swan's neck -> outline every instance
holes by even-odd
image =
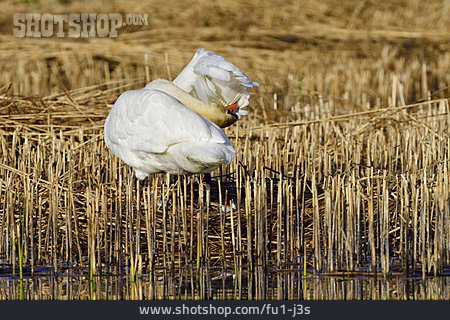
[[[161,91],[170,95],[176,99],[184,105],[196,113],[205,118],[211,121],[217,125],[221,127],[226,127],[230,125],[236,121],[234,117],[226,113],[226,109],[222,106],[214,104],[208,105],[204,104],[201,100],[197,99],[188,93],[178,87],[171,82],[166,80],[155,80],[150,83],[145,87],[148,89],[155,89]]]

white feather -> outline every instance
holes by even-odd
[[[174,84],[186,91],[200,98],[206,104],[213,102],[220,101],[227,105],[238,103],[239,108],[247,106],[250,95],[246,89],[260,85],[256,82],[252,82],[240,69],[224,59],[223,57],[211,51],[207,51],[203,49],[199,49],[189,63],[180,73],[174,81]]]

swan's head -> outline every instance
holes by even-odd
[[[248,107],[249,101],[249,94],[245,89],[244,92],[238,94],[235,99],[230,102],[226,102],[222,99],[212,99],[216,101],[209,104],[215,109],[223,115],[219,118],[223,121],[217,122],[218,121],[213,121],[218,125],[223,128],[229,126],[233,124],[243,116],[249,112],[243,108]]]
[[[240,117],[249,113],[240,106],[237,102],[230,104],[228,104],[221,102],[210,103],[209,107],[212,112],[216,116],[212,117],[205,116],[210,120],[219,126],[223,128],[227,127],[233,124],[240,119]]]
[[[157,79],[148,84],[145,88],[148,89],[155,89],[167,93],[182,103],[187,107],[201,116],[209,120],[222,128],[227,127],[235,123],[242,116],[248,113],[244,108],[248,106],[250,94],[248,92],[245,87],[235,91],[231,99],[229,98],[230,94],[227,95],[225,89],[217,92],[215,96],[208,96],[202,100],[196,93],[195,91],[187,92],[181,89],[169,81],[161,79]],[[252,82],[250,86],[258,86],[257,82]]]

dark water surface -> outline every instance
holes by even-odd
[[[424,277],[420,276],[391,275],[386,277],[363,273],[323,275],[304,275],[299,271],[288,270],[280,272],[257,271],[250,273],[242,270],[235,273],[218,271],[213,268],[205,269],[192,268],[178,271],[157,270],[152,275],[146,274],[136,276],[133,282],[130,274],[126,269],[122,275],[112,274],[92,275],[82,270],[66,269],[56,274],[49,269],[35,270],[34,275],[24,276],[22,281],[18,275],[4,274],[0,275],[0,300],[15,299],[37,300],[46,299],[69,300],[90,299],[94,300],[141,299],[289,299],[320,300],[324,299],[341,300],[345,299],[370,300],[450,300],[450,274]]]

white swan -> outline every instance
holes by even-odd
[[[247,112],[241,108],[248,105],[249,95],[247,88],[259,86],[258,83],[250,81],[242,71],[219,55],[200,48],[189,63],[173,82],[160,79],[152,81],[143,89],[124,92],[118,99],[112,108],[105,122],[104,129],[104,140],[110,151],[133,168],[138,179],[144,179],[150,174],[160,172],[175,174],[209,173],[221,165],[230,163],[235,155],[235,151],[229,139],[221,128],[231,125]]]

